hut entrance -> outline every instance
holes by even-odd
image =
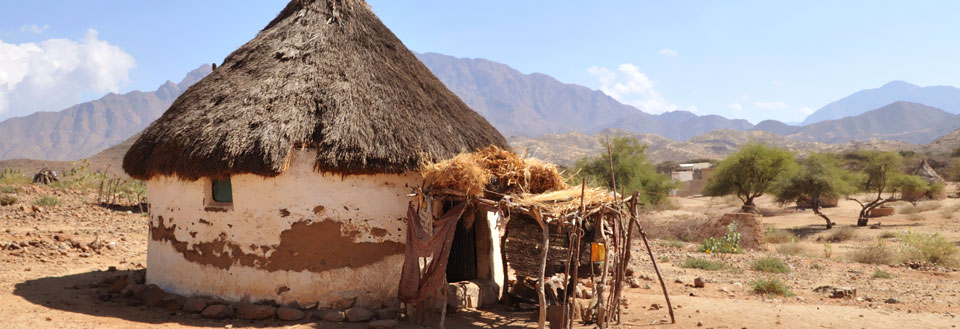
[[[456,229],[451,247],[446,273],[449,282],[454,282],[474,280],[478,278],[477,263],[477,254],[476,227],[467,221],[468,218],[473,216],[464,216],[457,224]]]

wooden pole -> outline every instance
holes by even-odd
[[[538,288],[539,308],[538,329],[545,329],[546,315],[545,281],[545,274],[549,245],[549,230],[547,225],[542,218],[539,208],[534,208],[534,216],[540,227],[542,232],[542,248]]]
[[[573,282],[574,286],[571,294],[568,294],[568,299],[572,294],[575,299],[575,294],[579,284],[580,258],[581,253],[580,248],[580,244],[583,233],[582,226],[586,220],[584,200],[585,196],[585,178],[582,178],[581,190],[579,221],[575,222],[574,233],[575,240],[574,247],[575,248],[574,257]],[[567,320],[566,324],[566,328],[572,328],[572,320]]]
[[[658,278],[660,282],[661,286],[668,308],[669,314],[671,318],[671,323],[676,323],[674,313],[667,289],[665,283],[659,270],[654,256],[650,247],[644,231],[642,227],[640,227],[638,222],[639,232],[642,238],[649,255]]]
[[[606,316],[605,301],[603,295],[607,278],[607,263],[609,260],[607,256],[609,253],[607,249],[608,245],[606,235],[603,226],[605,216],[601,215],[598,220],[597,229],[599,232],[604,248],[604,257],[601,269],[601,278],[599,282],[595,284],[598,301],[597,314],[597,322],[600,329],[606,329]]]

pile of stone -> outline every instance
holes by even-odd
[[[319,309],[317,305],[299,305],[295,303],[284,305],[269,303],[232,302],[219,299],[196,296],[187,297],[167,292],[153,284],[145,285],[145,271],[140,270],[131,274],[116,276],[105,280],[104,284],[109,285],[107,291],[97,297],[102,301],[109,301],[120,298],[126,298],[129,306],[143,305],[162,309],[172,312],[182,312],[192,317],[220,320],[231,319],[255,320],[310,321],[347,322],[369,322],[369,328],[384,329],[397,327],[398,307],[384,307],[378,304],[376,309],[369,309],[356,304],[357,300],[351,300],[349,304],[341,304],[345,309]]]

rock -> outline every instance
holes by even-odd
[[[699,277],[696,277],[694,281],[694,287],[697,288],[703,288],[705,287],[705,283],[703,278]]]
[[[390,319],[388,320],[379,320],[373,321],[368,324],[368,328],[373,329],[390,329],[394,328],[398,325],[398,321],[396,320]]]
[[[540,308],[536,305],[522,302],[517,304],[517,309],[521,311],[539,310],[538,309]]]
[[[629,277],[633,277],[635,273],[635,271],[631,268],[627,268],[625,271],[625,276]]]
[[[162,302],[162,306],[165,310],[170,311],[177,311],[182,309],[183,305],[183,297],[173,294],[169,294],[163,298]]]
[[[206,308],[209,303],[207,299],[199,297],[190,297],[185,300],[183,304],[183,311],[190,313],[200,313]]]
[[[361,322],[368,321],[373,318],[374,314],[373,312],[364,308],[360,307],[352,307],[343,312],[346,319],[350,322]]]
[[[367,309],[380,309],[383,305],[383,301],[380,299],[373,296],[369,294],[362,294],[357,297],[355,302],[353,306],[361,307]]]
[[[241,319],[250,320],[258,320],[265,319],[273,317],[276,313],[277,309],[271,306],[264,305],[260,305],[248,303],[241,303],[237,305],[237,318]]]
[[[162,306],[164,298],[167,297],[168,294],[156,285],[151,284],[144,289],[141,293],[142,299],[145,305],[153,307]]]
[[[632,277],[631,276],[628,280],[628,284],[629,284],[631,288],[637,288],[641,287],[641,285],[639,279]]]
[[[330,311],[323,314],[322,318],[324,321],[333,322],[343,322],[345,319],[345,315],[343,311],[335,310],[331,311]]]
[[[127,287],[128,281],[128,275],[124,275],[119,277],[111,284],[110,289],[111,292],[118,293],[120,292]]]
[[[375,311],[376,314],[378,319],[394,319],[398,318],[399,312],[398,308],[393,307],[389,307],[387,308],[379,309]]]
[[[230,308],[226,305],[220,304],[216,304],[208,306],[203,310],[201,314],[204,318],[215,319],[223,319],[229,317],[232,313]]]
[[[659,310],[663,307],[661,305],[654,303],[653,305],[652,303],[648,309],[649,310]]]
[[[329,306],[332,308],[343,310],[347,309],[355,305],[355,303],[358,298],[359,293],[355,291],[340,291],[335,294]]]
[[[891,304],[895,304],[900,303],[899,299],[895,297],[892,297],[885,300],[885,303]]]
[[[305,317],[305,313],[301,310],[292,308],[285,307],[277,308],[276,313],[278,319],[286,321],[295,321],[303,319]]]
[[[684,284],[684,281],[683,280],[678,278],[677,280],[676,278],[674,282],[678,284]]]
[[[703,326],[703,322],[702,321],[698,321],[697,324],[698,327],[702,327]]]

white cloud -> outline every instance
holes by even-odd
[[[653,82],[632,63],[626,63],[618,66],[616,72],[604,67],[593,66],[588,69],[588,73],[596,77],[601,83],[600,90],[609,96],[621,102],[638,108],[649,113],[659,113],[679,110],[679,106],[668,102],[655,90]],[[684,109],[692,112],[698,110],[694,105]]]
[[[734,104],[729,104],[729,108],[738,114],[742,113],[743,109],[742,105],[738,103],[732,103]]]
[[[679,53],[675,50],[668,48],[663,48],[665,49],[661,49],[659,52],[660,55],[673,56],[677,56],[678,54]]]
[[[19,28],[20,32],[30,32],[36,34],[41,34],[50,27],[49,25],[45,24],[41,26],[41,25],[34,24],[30,24],[28,25],[24,25]]]
[[[800,108],[800,111],[808,115],[814,113],[815,111],[809,107],[808,107],[805,106]]]
[[[7,44],[0,40],[0,118],[14,116],[26,115],[33,112],[58,110],[79,102],[85,94],[94,93],[117,92],[121,86],[129,82],[128,73],[135,65],[133,57],[120,48],[98,39],[97,30],[90,29],[82,40],[77,41],[66,39],[49,39],[36,43]]]
[[[788,105],[783,102],[754,102],[756,103],[754,105],[758,108],[768,110],[782,110],[787,109]]]
[[[779,87],[782,86],[782,83],[776,80],[772,80],[771,83],[771,85],[775,87]]]

